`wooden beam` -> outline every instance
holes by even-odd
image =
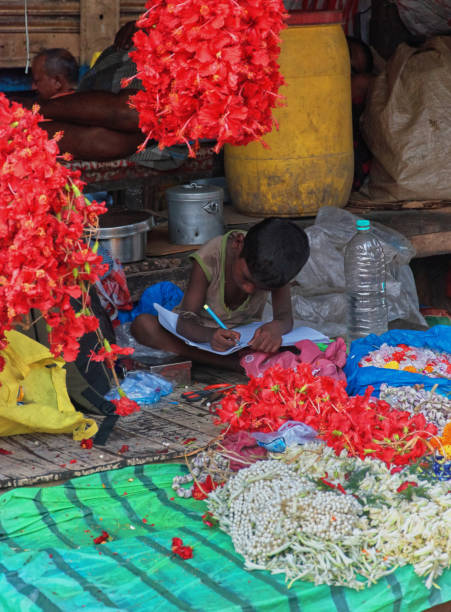
[[[120,4],[120,0],[80,0],[80,64],[89,64],[95,52],[101,51],[113,43],[115,35],[119,28]]]
[[[416,258],[433,256],[434,255],[451,254],[451,231],[444,231],[446,232],[441,232],[419,235],[414,235],[409,238],[416,251]]]

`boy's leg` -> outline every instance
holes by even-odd
[[[176,354],[184,358],[197,362],[242,372],[244,372],[239,363],[239,358],[237,353],[225,356],[220,355],[206,351],[190,346],[161,326],[156,316],[145,313],[136,317],[132,323],[131,328],[131,332],[134,338],[141,344],[160,350]]]

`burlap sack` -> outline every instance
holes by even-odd
[[[385,71],[376,78],[368,99],[367,106],[362,118],[362,130],[366,141],[374,157],[371,169],[368,190],[371,199],[385,201],[451,199],[451,37],[435,37],[426,42],[421,48],[413,48],[405,44],[400,45],[395,54],[387,64]]]

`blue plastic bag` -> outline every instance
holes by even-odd
[[[139,315],[145,313],[151,314],[157,317],[157,312],[152,304],[157,303],[167,309],[171,310],[180,303],[183,297],[183,291],[171,281],[163,281],[150,286],[143,293],[139,301],[132,311],[119,311],[118,316],[119,321],[123,323],[131,321]]]
[[[126,394],[128,398],[135,401],[139,404],[150,404],[158,402],[164,396],[172,392],[173,388],[172,383],[161,377],[146,371],[129,371],[120,386]],[[109,401],[120,398],[118,391],[112,388],[104,397]]]
[[[369,385],[373,386],[375,390],[374,394],[378,396],[382,382],[394,387],[421,384],[429,391],[433,386],[437,385],[436,391],[444,395],[451,394],[451,380],[440,378],[433,378],[417,373],[373,367],[374,366],[359,367],[359,362],[372,351],[379,349],[383,343],[393,346],[401,344],[427,348],[440,352],[451,353],[451,326],[437,325],[426,331],[398,330],[393,330],[379,336],[372,334],[366,337],[352,342],[349,355],[344,369],[347,379],[347,391],[349,395],[363,395]]]

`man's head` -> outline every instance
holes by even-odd
[[[245,236],[240,237],[241,250],[235,264],[233,273],[235,282],[247,293],[252,293],[257,289],[277,289],[289,283],[297,274],[305,264],[309,256],[310,250],[307,236],[304,230],[291,221],[277,218],[268,218],[252,227]]]
[[[352,74],[359,74],[372,73],[374,66],[373,56],[369,46],[361,40],[355,37],[349,36],[348,35],[347,40],[350,56],[351,68]]]
[[[43,50],[35,56],[32,66],[33,88],[37,90],[41,99],[47,100],[56,95],[67,92],[76,87],[78,79],[78,63],[72,54],[65,49],[55,48]]]

